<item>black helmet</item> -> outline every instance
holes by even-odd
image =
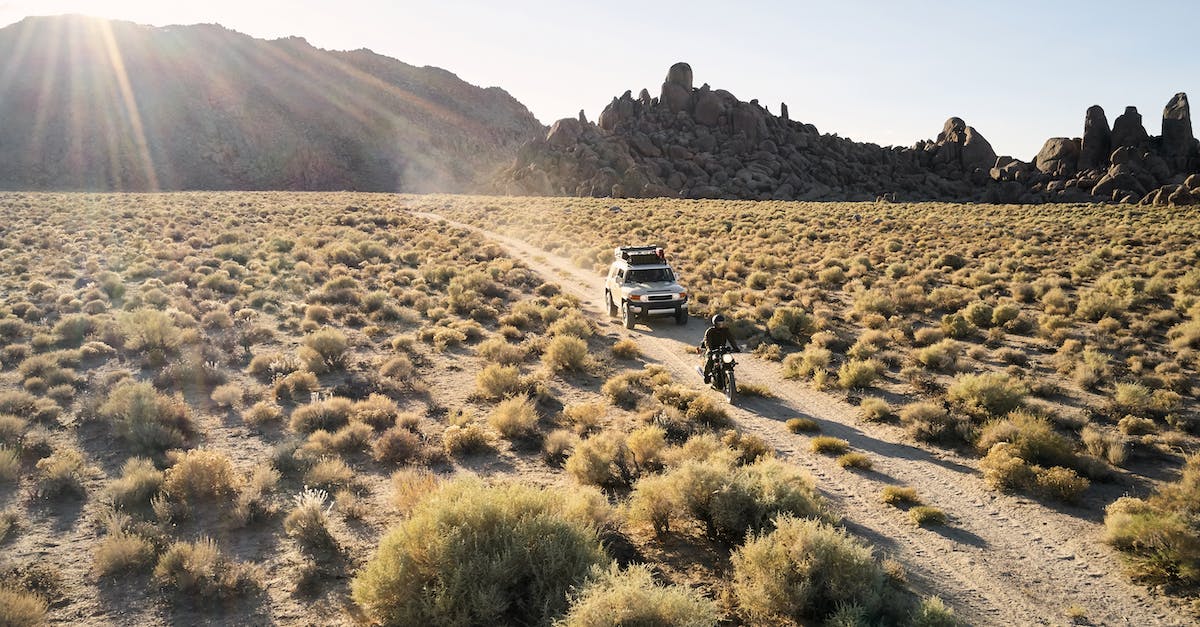
[[[725,316],[722,314],[715,314],[711,319],[712,324],[715,326],[719,323],[725,322]]]

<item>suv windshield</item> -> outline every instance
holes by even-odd
[[[670,269],[666,268],[657,268],[653,269],[631,269],[628,273],[626,280],[628,282],[641,283],[664,282],[670,282],[674,281],[674,276]]]

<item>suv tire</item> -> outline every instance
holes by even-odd
[[[678,325],[682,326],[687,324],[688,320],[688,313],[682,309],[678,309],[675,315],[675,320]]]
[[[633,329],[635,325],[636,321],[634,314],[631,311],[627,302],[623,302],[621,308],[622,319],[626,329]]]
[[[616,317],[620,315],[620,310],[617,305],[613,302],[611,292],[606,291],[605,296],[609,314],[610,317]]]

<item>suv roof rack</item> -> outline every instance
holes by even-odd
[[[644,245],[642,246],[625,246],[617,247],[614,251],[614,258],[625,261],[633,265],[665,264],[665,251],[661,246],[655,245]]]

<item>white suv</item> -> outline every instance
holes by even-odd
[[[659,315],[673,315],[678,325],[685,325],[688,319],[687,290],[677,283],[674,272],[668,264],[663,249],[657,246],[627,246],[616,248],[605,285],[605,299],[610,315],[620,315],[626,328],[633,328],[637,318]]]

